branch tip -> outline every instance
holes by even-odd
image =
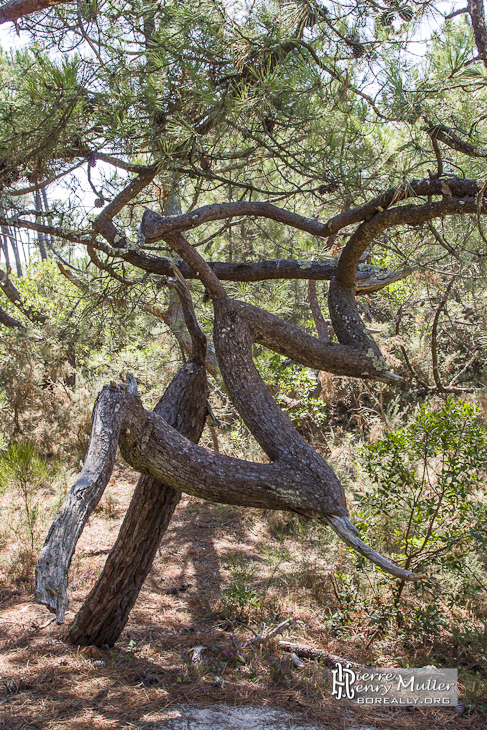
[[[361,540],[357,528],[352,524],[348,518],[331,515],[325,517],[323,521],[331,527],[346,544],[354,549],[383,570],[405,581],[416,581],[427,577],[423,574],[417,574],[402,568],[378,553],[372,548]]]

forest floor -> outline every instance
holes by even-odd
[[[56,626],[47,610],[33,602],[32,586],[4,579],[0,597],[0,727],[9,730],[43,729],[98,730],[113,728],[177,728],[175,717],[185,721],[187,707],[208,709],[208,730],[220,727],[215,718],[224,706],[291,712],[298,728],[308,721],[311,726],[339,730],[366,726],[394,730],[444,728],[486,729],[486,715],[458,715],[453,709],[373,710],[332,698],[330,670],[318,662],[304,660],[305,666],[298,669],[274,639],[257,646],[244,646],[253,635],[250,627],[262,633],[287,618],[294,619],[282,637],[326,650],[350,660],[362,661],[366,650],[374,662],[374,644],[362,633],[334,635],[319,620],[320,613],[311,609],[305,580],[295,589],[290,578],[295,570],[291,546],[269,534],[263,513],[211,504],[185,496],[177,509],[125,631],[113,649],[79,648],[62,643],[62,627]],[[116,535],[137,477],[118,463],[104,499],[82,534],[71,567],[69,592],[71,601],[66,620],[72,619],[98,575]],[[276,715],[276,727],[292,727],[290,716]],[[433,663],[418,650],[415,667]],[[251,587],[259,583],[266,586],[265,600]],[[193,662],[194,648],[204,646],[199,663]],[[301,544],[301,549],[311,553],[313,540]],[[244,727],[259,727],[243,714]],[[315,564],[315,570],[324,576],[328,566]],[[238,727],[236,716],[225,727]]]

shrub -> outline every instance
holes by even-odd
[[[449,399],[441,410],[432,412],[422,405],[413,422],[362,449],[363,464],[374,486],[360,501],[361,527],[368,541],[382,548],[387,548],[395,561],[416,572],[457,577],[456,591],[452,586],[455,581],[450,581],[450,592],[430,576],[423,584],[432,600],[428,603],[416,606],[411,615],[411,625],[422,632],[436,633],[444,623],[437,602],[438,596],[454,605],[458,591],[458,577],[471,572],[470,563],[472,556],[487,547],[487,512],[482,491],[487,459],[487,437],[477,420],[478,412],[471,404]],[[405,583],[396,580],[393,603],[398,624],[405,618],[399,606]]]
[[[41,490],[46,484],[49,478],[55,476],[59,470],[57,464],[49,465],[45,459],[39,454],[31,441],[21,441],[11,444],[0,459],[0,485],[3,492],[8,491],[12,494],[14,510],[18,513],[21,529],[27,539],[29,548],[33,555],[38,546],[39,540],[44,529],[41,518],[45,510],[42,506]]]

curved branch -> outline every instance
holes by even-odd
[[[430,178],[422,180],[413,180],[397,187],[390,188],[361,206],[342,212],[323,223],[316,220],[299,215],[266,202],[246,201],[208,205],[184,214],[172,216],[162,216],[146,208],[141,224],[141,232],[145,241],[149,243],[163,239],[167,234],[191,230],[205,223],[244,215],[268,218],[325,239],[348,226],[368,219],[396,203],[414,197],[422,197],[444,195],[445,184],[449,188],[453,197],[461,198],[466,197],[474,198],[480,190],[477,180],[468,180],[457,178],[441,179]]]
[[[11,0],[0,6],[0,25],[9,22],[15,22],[21,18],[32,13],[41,11],[50,7],[60,4],[64,4],[72,2],[72,0]]]
[[[380,233],[389,228],[400,225],[420,225],[434,218],[455,214],[476,213],[480,210],[484,215],[487,211],[487,202],[484,197],[479,201],[475,198],[468,197],[460,198],[454,197],[452,190],[444,179],[438,181],[443,187],[442,193],[444,196],[442,200],[421,205],[410,205],[400,206],[376,213],[371,219],[361,224],[352,235],[348,241],[340,257],[336,277],[345,287],[353,287],[358,264],[363,253],[371,243]]]
[[[251,282],[286,279],[317,280],[330,280],[336,275],[337,265],[336,260],[321,261],[278,259],[255,262],[206,262],[220,281]],[[164,276],[172,276],[172,264],[170,259],[157,256],[141,251],[112,250],[103,243],[91,242],[94,248],[102,251],[108,255],[120,257],[125,261],[146,271]],[[358,294],[367,294],[380,290],[389,284],[409,276],[414,268],[393,272],[364,264],[356,274],[356,288]],[[185,279],[199,278],[197,272],[183,260],[177,260],[177,265]]]
[[[146,187],[151,183],[159,170],[159,165],[155,164],[145,169],[136,176],[102,211],[93,223],[93,229],[100,234],[113,246],[117,248],[122,248],[129,243],[125,235],[121,234],[119,230],[113,222],[113,218],[134,198]]]
[[[479,148],[468,142],[462,139],[451,129],[441,124],[432,125],[426,130],[431,137],[441,141],[449,147],[455,150],[471,157],[484,159],[487,158],[487,150]]]
[[[439,217],[458,212],[466,212],[476,206],[478,211],[487,212],[487,203],[484,197],[478,201],[470,198],[459,199],[451,197],[451,190],[444,181],[439,181],[443,188],[443,200],[435,202],[431,202],[420,206],[414,205],[398,206],[378,213],[360,225],[349,239],[340,257],[335,278],[330,284],[329,293],[329,310],[333,326],[339,342],[366,353],[378,371],[386,370],[387,366],[380,350],[375,341],[367,331],[358,311],[355,300],[355,277],[361,257],[375,238],[383,231],[396,225],[419,225],[435,217]]]
[[[232,306],[238,311],[249,327],[253,342],[260,344],[309,368],[323,370],[338,375],[361,378],[370,378],[395,385],[403,379],[384,369],[383,364],[378,368],[373,360],[363,352],[346,345],[326,342],[310,335],[279,317],[252,305],[238,301],[233,301]]]
[[[5,218],[4,216],[0,216],[0,225],[5,226],[10,226],[14,228],[22,228],[48,234],[57,237],[76,243],[79,243],[87,245],[91,243],[92,239],[87,233],[75,231],[58,227],[23,220],[17,217],[11,218]]]
[[[155,242],[162,239],[170,233],[188,231],[208,222],[227,219],[233,217],[250,216],[265,217],[307,232],[319,237],[327,237],[330,233],[325,224],[277,207],[270,203],[264,202],[239,201],[219,204],[208,205],[184,214],[169,216],[162,216],[148,209],[144,213],[141,224],[141,230],[147,243]]]
[[[180,233],[175,233],[165,237],[166,242],[183,258],[187,265],[197,272],[211,299],[218,299],[226,297],[225,289],[212,269],[202,257]]]
[[[380,350],[372,336],[368,332],[358,311],[355,299],[355,292],[353,287],[345,287],[336,277],[330,284],[328,298],[329,311],[335,333],[340,344],[347,346],[357,353],[367,357],[377,372],[382,373],[388,373],[387,364]]]
[[[329,519],[346,517],[345,509],[331,504],[323,490],[319,473],[308,472],[306,454],[302,454],[304,469],[285,461],[277,461],[270,464],[257,464],[215,453],[193,444],[169,427],[165,421],[154,414],[145,412],[139,402],[131,397],[120,439],[121,454],[131,466],[141,472],[154,475],[183,492],[209,500],[229,504],[294,511],[320,521],[330,520],[329,524],[343,539],[354,540],[353,547],[385,570],[408,581],[421,578],[391,563],[360,541],[355,530],[348,521]],[[329,510],[332,505],[335,515],[330,515]]]
[[[406,580],[418,580],[427,576],[414,573],[400,568],[383,556],[378,553],[360,539],[358,532],[354,526],[347,518],[341,517],[326,517],[323,521],[331,527],[345,543],[354,549],[386,572]]]
[[[331,280],[336,274],[336,260],[315,261],[284,259],[275,259],[256,262],[206,262],[221,281],[253,282],[283,279],[298,279]],[[56,227],[15,219],[7,219],[0,217],[0,224],[36,231],[88,246],[103,252],[110,256],[116,256],[143,270],[165,276],[173,276],[172,263],[168,258],[153,255],[141,250],[128,250],[113,248],[102,242],[94,240],[86,233],[66,230]],[[409,275],[415,269],[406,269],[395,272],[389,272],[378,267],[363,265],[356,274],[356,293],[371,293],[384,287]],[[176,263],[185,279],[197,278],[197,272],[181,260]]]
[[[26,329],[24,325],[14,318],[10,316],[7,312],[0,308],[0,324],[1,324],[10,328]]]

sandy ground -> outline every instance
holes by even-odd
[[[196,708],[184,705],[160,714],[162,722],[154,724],[154,729],[159,728],[163,730],[299,730],[326,730],[326,726],[307,723],[303,722],[286,712],[266,707],[232,707],[228,705],[217,705],[211,708]],[[374,730],[373,728],[362,726],[356,726],[350,730]]]
[[[125,728],[177,730],[260,730],[329,728],[340,730],[372,726],[381,730],[428,730],[433,727],[485,730],[485,718],[477,716],[457,716],[453,710],[432,713],[428,708],[409,712],[367,711],[333,700],[330,690],[323,691],[326,668],[310,661],[303,670],[291,668],[281,681],[275,678],[276,663],[290,660],[271,645],[253,653],[243,651],[243,659],[229,664],[228,651],[252,636],[248,627],[233,626],[214,611],[217,600],[228,581],[226,566],[234,553],[257,555],[262,536],[245,520],[245,512],[184,497],[163,540],[151,572],[119,642],[111,650],[71,647],[62,642],[62,628],[53,623],[45,608],[34,603],[30,586],[9,584],[0,589],[0,727],[9,730],[99,730]],[[134,486],[135,476],[118,464],[99,511],[91,519],[80,540],[71,568],[69,622],[95,581],[114,540]],[[305,635],[287,636],[336,653],[345,648],[326,644],[323,629],[309,626]],[[195,647],[205,645],[202,664],[195,665],[191,658]],[[305,625],[306,613],[295,609]]]

